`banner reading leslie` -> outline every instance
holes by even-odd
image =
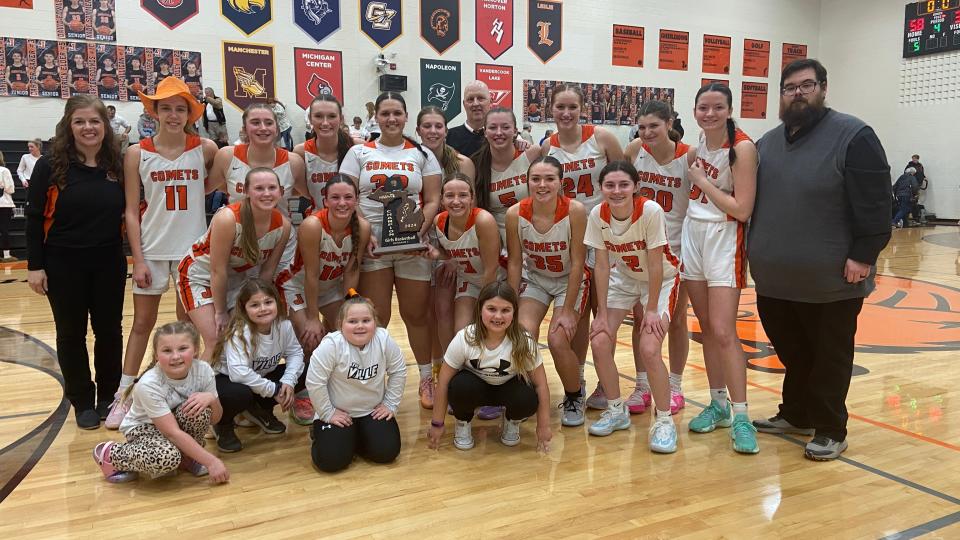
[[[790,63],[796,60],[807,58],[807,45],[784,43],[782,53],[782,68],[784,68]]]
[[[659,56],[659,69],[687,71],[688,67],[689,41],[689,33],[685,32],[660,29]]]
[[[321,95],[333,95],[343,104],[343,88],[342,55],[340,51],[294,48],[294,56],[297,104],[303,109],[307,109],[314,98]]]
[[[640,27],[623,25],[613,25],[612,58],[612,64],[616,66],[635,67],[643,67],[644,55],[644,27]]]
[[[765,119],[767,114],[767,92],[768,87],[767,83],[745,81],[742,83],[741,102],[741,118],[748,119]]]
[[[705,73],[726,74],[730,74],[731,41],[731,37],[712,35],[704,35],[703,42],[703,56],[702,71]]]
[[[769,61],[771,49],[770,41],[748,39],[744,39],[744,54],[743,75],[754,77],[767,77],[769,73]]]
[[[544,63],[548,62],[562,50],[562,5],[561,0],[528,0],[528,48]]]
[[[512,95],[513,83],[513,67],[500,65],[486,64],[476,64],[476,80],[486,83],[489,89],[491,98],[491,107],[503,107],[508,109],[512,109],[513,99]]]

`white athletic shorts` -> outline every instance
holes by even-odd
[[[321,289],[318,295],[318,307],[322,307],[344,299],[343,283],[342,278],[337,280],[321,282]],[[306,308],[304,296],[304,289],[293,286],[288,283],[279,286],[281,294],[283,294],[288,308],[293,311],[300,311]]]
[[[649,298],[649,282],[623,277],[615,265],[611,270],[607,296],[607,304],[608,308],[616,309],[631,310],[639,303],[641,309],[645,309]],[[680,280],[679,273],[671,277],[664,278],[659,291],[658,312],[661,316],[666,315],[669,321],[676,305],[679,292]]]
[[[535,272],[525,272],[521,281],[519,294],[520,298],[529,298],[537,301],[549,307],[553,301],[556,309],[565,305],[567,290],[567,277],[555,278],[547,277]],[[574,306],[577,314],[583,314],[587,307],[590,276],[590,272],[586,268],[580,285]]]
[[[745,288],[747,283],[746,238],[746,226],[738,221],[711,222],[693,219],[688,216],[684,222],[682,232],[682,279],[692,281],[706,281],[709,287],[720,287]]]
[[[480,291],[482,290],[482,283],[480,283],[479,279],[475,280],[464,279],[463,275],[459,271],[457,275],[455,300],[464,297],[469,297],[475,299],[479,298]],[[497,274],[495,280],[499,281],[506,279],[506,273],[502,267],[498,267]]]
[[[371,272],[392,267],[395,278],[429,282],[432,280],[433,261],[415,254],[391,254],[375,258],[365,257],[361,263],[361,272]]]
[[[181,260],[146,260],[145,263],[150,273],[152,279],[149,287],[144,288],[138,287],[135,281],[133,283],[133,293],[143,295],[161,295],[168,291],[171,278],[175,285],[179,276],[178,267]]]

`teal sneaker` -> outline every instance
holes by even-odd
[[[753,426],[747,414],[743,413],[734,416],[732,424],[731,437],[733,443],[733,447],[736,452],[746,454],[755,454],[759,452],[759,448],[756,436],[757,428]]]
[[[704,409],[701,413],[691,420],[689,424],[689,430],[698,433],[708,433],[713,431],[718,427],[730,427],[732,422],[731,408],[728,401],[725,409],[721,409],[716,400],[711,400],[710,405]]]

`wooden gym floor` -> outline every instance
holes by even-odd
[[[552,414],[554,437],[549,454],[537,455],[532,421],[523,425],[521,446],[509,449],[498,442],[499,421],[475,422],[476,448],[466,453],[453,448],[449,431],[439,452],[427,449],[425,435],[429,414],[419,408],[413,358],[399,418],[404,441],[397,463],[379,467],[357,460],[345,473],[322,475],[311,467],[307,429],[293,425],[283,437],[262,436],[250,429],[237,429],[246,449],[223,458],[232,474],[230,484],[216,487],[187,475],[123,485],[107,484],[91,457],[91,448],[102,439],[119,439],[117,432],[78,430],[65,400],[54,351],[55,335],[48,303],[27,289],[24,269],[0,268],[0,538],[159,537],[163,535],[280,538],[358,537],[381,538],[567,537],[736,538],[818,537],[825,538],[959,538],[960,526],[960,412],[952,410],[952,399],[958,399],[960,334],[960,236],[956,227],[897,230],[878,267],[882,277],[861,316],[854,378],[849,397],[849,450],[837,462],[815,463],[803,459],[801,438],[760,435],[761,453],[753,457],[734,454],[726,431],[691,436],[685,425],[709,401],[700,345],[693,342],[683,385],[689,406],[677,416],[681,447],[675,455],[653,455],[647,449],[648,416],[634,416],[632,429],[606,438],[588,437],[585,427],[560,429],[558,409]],[[755,314],[752,290],[744,291],[739,328],[751,364],[749,398],[752,417],[774,414],[782,376]],[[617,357],[624,393],[632,389],[633,361],[628,347],[620,346]],[[161,306],[161,322],[175,317],[170,294]],[[560,400],[559,380],[548,364],[554,404]],[[406,340],[395,312],[391,329],[402,345]],[[588,387],[592,391],[597,378],[588,365]],[[132,319],[132,302],[127,302],[126,332]],[[620,330],[621,343],[629,343],[629,328]]]

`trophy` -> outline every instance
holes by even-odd
[[[401,175],[391,175],[385,183],[370,194],[368,198],[384,205],[378,248],[373,253],[379,255],[400,253],[425,250],[427,246],[422,242],[418,234],[424,219],[422,211],[416,204],[405,187]]]

